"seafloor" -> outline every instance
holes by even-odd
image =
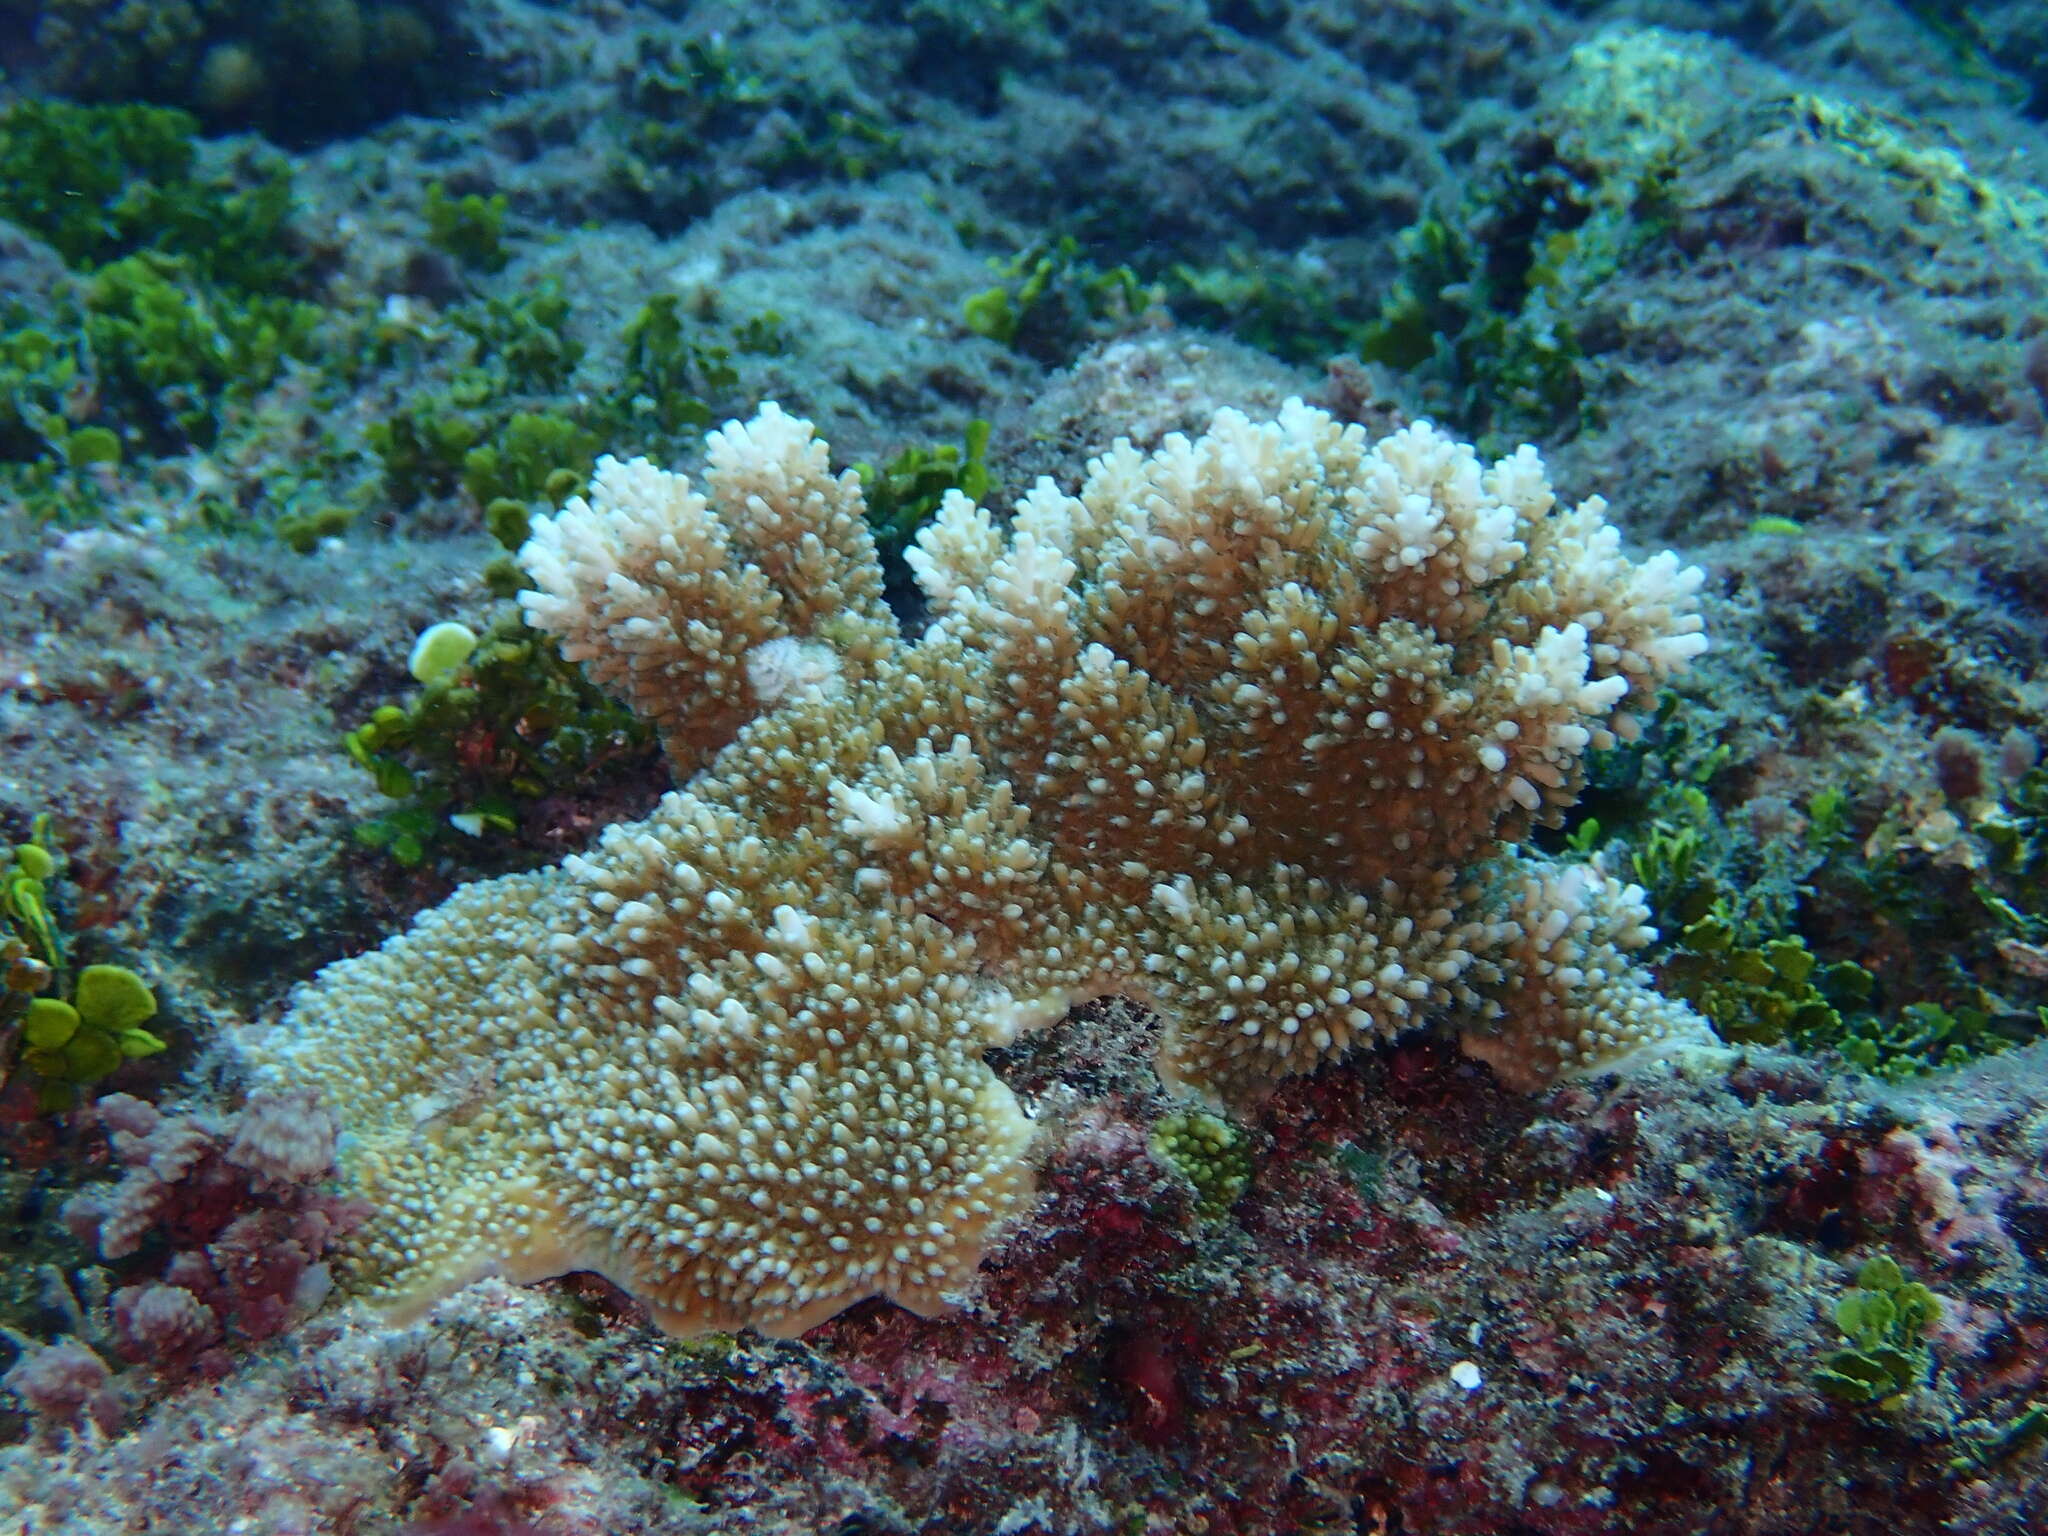
[[[1460,4],[1450,0],[946,0],[763,8],[682,0],[0,1],[0,830],[55,865],[40,885],[68,961],[129,967],[154,991],[162,1053],[38,1074],[16,995],[0,1013],[0,1315],[17,1358],[0,1427],[0,1533],[1399,1533],[1403,1536],[2026,1531],[2048,1527],[2048,677],[2048,7],[1843,0]],[[501,542],[614,448],[694,466],[698,428],[779,399],[916,515],[971,470],[999,509],[1041,473],[1072,487],[1090,455],[1298,396],[1376,432],[1425,416],[1494,452],[1535,442],[1566,497],[1603,493],[1628,544],[1703,564],[1712,641],[1641,746],[1596,759],[1583,807],[1543,845],[1596,851],[1648,890],[1663,936],[1650,965],[1732,1048],[1521,1095],[1429,1033],[1327,1068],[1232,1113],[1222,1160],[1173,1157],[1144,1014],[1096,1008],[1003,1051],[1001,1072],[1040,1112],[1043,1198],[946,1317],[865,1302],[795,1340],[666,1337],[604,1282],[481,1283],[399,1329],[328,1288],[321,1253],[352,1218],[322,1159],[266,1165],[234,1043],[326,962],[368,948],[466,880],[559,857],[667,787],[645,735],[564,678],[505,662],[483,716],[347,735],[417,696],[407,652],[426,625],[507,614]],[[8,885],[0,937],[34,950],[28,903]]]

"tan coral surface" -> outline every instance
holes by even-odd
[[[704,490],[644,462],[602,461],[589,497],[538,523],[524,551],[527,617],[660,726],[682,787],[558,868],[469,885],[378,950],[325,969],[254,1052],[267,1079],[318,1086],[343,1118],[346,1168],[378,1210],[357,1235],[357,1284],[403,1313],[489,1272],[525,1279],[590,1268],[634,1292],[666,1328],[798,1331],[871,1294],[929,1311],[972,1270],[993,1229],[1029,1200],[1031,1119],[982,1055],[1090,997],[1124,994],[1162,1015],[1161,1074],[1191,1094],[1223,1099],[1437,1017],[1512,1081],[1531,1086],[1699,1030],[1694,1016],[1651,991],[1623,956],[1649,936],[1639,894],[1595,869],[1515,855],[1511,839],[1573,798],[1580,758],[1705,644],[1692,603],[1701,578],[1667,554],[1632,564],[1595,500],[1560,511],[1531,448],[1489,467],[1424,423],[1377,443],[1293,401],[1269,424],[1222,411],[1205,436],[1094,461],[1078,498],[1040,480],[1005,527],[955,493],[910,557],[935,619],[908,642],[885,606],[856,476],[830,474],[825,444],[774,405],[711,436]]]

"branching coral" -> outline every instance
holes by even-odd
[[[490,1271],[524,1279],[594,1268],[629,1288],[667,1328],[800,1330],[869,1294],[934,1309],[1030,1193],[1030,1117],[981,1056],[1090,997],[1121,993],[1162,1015],[1161,1073],[1193,1094],[1222,1101],[1432,1019],[1457,1020],[1469,1049],[1529,1086],[1700,1031],[1695,1016],[1651,992],[1624,956],[1649,937],[1639,892],[1586,865],[1555,865],[1510,851],[1512,839],[1574,798],[1581,758],[1706,644],[1691,602],[1702,578],[1667,555],[1630,563],[1596,500],[1560,511],[1531,448],[1489,467],[1424,424],[1380,442],[1292,401],[1271,424],[1223,411],[1205,436],[1145,455],[1119,442],[1072,497],[1042,479],[1007,528],[954,492],[908,557],[937,619],[908,642],[885,605],[856,475],[831,475],[824,443],[773,405],[710,436],[704,491],[644,462],[601,461],[590,496],[533,525],[526,616],[658,726],[684,788],[555,869],[469,885],[378,951],[330,967],[255,1051],[270,1079],[319,1086],[352,1133],[346,1168],[379,1211],[355,1237],[357,1283],[403,1312]]]

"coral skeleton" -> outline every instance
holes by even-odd
[[[329,966],[253,1049],[265,1081],[318,1088],[344,1124],[344,1170],[377,1212],[350,1236],[354,1285],[403,1316],[488,1273],[520,1281],[593,1269],[635,1294],[666,1329],[800,1332],[865,1296],[936,1311],[1032,1193],[1032,1118],[983,1055],[1099,996],[1129,997],[1160,1016],[1159,1073],[1190,1098],[1221,1104],[1423,1023],[1443,1021],[1509,1082],[1528,1088],[1702,1034],[1696,1015],[1655,993],[1626,956],[1651,937],[1641,893],[1597,869],[1516,852],[1514,840],[1573,801],[1587,749],[1634,732],[1633,713],[1706,644],[1694,601],[1703,577],[1668,554],[1632,563],[1597,498],[1560,509],[1533,448],[1489,466],[1424,422],[1378,442],[1294,400],[1267,424],[1231,411],[1146,455],[1122,440],[1090,467],[1078,497],[1040,479],[1005,524],[954,492],[908,556],[934,617],[908,640],[888,608],[856,476],[830,473],[826,444],[773,404],[710,435],[703,488],[643,461],[601,460],[590,493],[536,524],[522,554],[527,619],[659,728],[681,787],[555,868],[469,884],[378,950]]]

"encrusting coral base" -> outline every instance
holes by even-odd
[[[1161,1075],[1195,1096],[1224,1100],[1436,1018],[1459,1022],[1467,1049],[1527,1087],[1702,1031],[1693,1014],[1653,992],[1625,956],[1650,937],[1640,893],[1596,869],[1514,853],[1513,838],[1575,797],[1581,758],[1706,644],[1692,603],[1702,577],[1667,555],[1627,561],[1597,499],[1560,511],[1531,448],[1491,466],[1422,423],[1379,442],[1294,401],[1270,424],[1220,412],[1206,435],[1141,454],[1122,442],[1092,466],[1078,498],[1042,479],[1003,526],[955,492],[910,555],[935,621],[907,642],[887,607],[855,475],[831,475],[825,444],[774,405],[710,435],[704,491],[645,462],[601,461],[590,495],[537,524],[522,554],[527,618],[660,729],[682,788],[557,868],[469,885],[379,950],[328,967],[253,1052],[267,1081],[318,1087],[347,1128],[346,1172],[377,1211],[354,1235],[354,1283],[403,1313],[481,1276],[597,1270],[631,1291],[667,1329],[798,1331],[871,1294],[929,1312],[971,1272],[993,1230],[1029,1198],[1031,1119],[982,1056],[1092,996],[1127,995],[1162,1015]]]

